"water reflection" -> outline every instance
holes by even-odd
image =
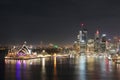
[[[44,75],[46,75],[45,64],[45,58],[42,58],[42,75],[41,73],[42,80],[46,80],[46,76]]]
[[[57,75],[56,64],[56,57],[54,57],[54,75],[53,80],[57,80]]]
[[[13,65],[17,63],[18,61],[19,64],[23,64],[25,66],[26,64],[26,66],[30,65],[34,65],[38,64],[36,65],[40,64],[40,59],[36,59],[26,60],[13,60],[5,59],[5,64],[9,65],[7,64],[12,65]]]
[[[79,71],[77,74],[78,74],[78,80],[86,80],[86,57],[85,56],[81,56],[79,59],[79,66],[78,64],[79,68],[78,67]]]
[[[53,80],[120,80],[120,75],[119,77],[120,71],[120,64],[115,64],[114,62],[110,61],[109,61],[103,57],[89,57],[81,56],[77,58],[66,58],[56,57],[48,58],[44,58],[29,60],[5,60],[5,80],[48,80],[46,79]]]
[[[39,60],[40,63],[40,59],[28,60],[7,60],[6,58],[5,62],[6,66],[5,64],[5,79],[8,80],[8,79],[13,80],[30,80],[31,74],[31,66],[33,65],[37,65]]]
[[[87,60],[87,68],[90,72],[94,71],[95,67],[94,65],[95,61],[95,58],[93,57],[88,57]]]
[[[21,69],[21,63],[19,59],[16,63],[16,80],[21,80],[21,72],[20,67]]]

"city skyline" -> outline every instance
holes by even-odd
[[[27,1],[29,0],[23,1],[24,0],[18,1],[11,1],[3,0],[5,1],[0,1],[1,10],[0,17],[0,24],[1,28],[0,33],[1,38],[0,40],[0,44],[5,43],[22,43],[25,41],[29,42],[27,43],[34,43],[32,44],[41,43],[39,42],[43,41],[43,43],[63,44],[73,44],[74,40],[76,40],[78,32],[79,32],[80,28],[80,24],[83,23],[87,29],[88,31],[88,36],[90,37],[94,37],[94,35],[97,29],[101,32],[99,33],[105,33],[109,37],[115,36],[119,36],[120,35],[119,31],[120,27],[119,29],[120,23],[119,25],[120,17],[120,8],[119,1],[117,2],[111,0],[109,1],[102,0],[98,1],[94,0],[93,1],[81,0],[68,0],[70,1],[64,0],[54,0],[50,1],[46,0],[42,1]]]

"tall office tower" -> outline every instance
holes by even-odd
[[[101,49],[101,52],[105,52],[106,50],[106,43],[107,37],[106,39],[106,34],[102,34],[101,41],[101,47],[100,45]]]
[[[95,34],[95,39],[98,39],[100,34],[99,33],[98,29]]]
[[[86,44],[88,39],[87,33],[88,33],[87,29],[83,28],[82,33],[82,39]]]
[[[94,48],[95,52],[99,52],[100,50],[100,36],[99,38],[100,35],[98,29],[95,34],[94,43]]]
[[[81,43],[82,39],[82,31],[79,31],[79,35],[80,37],[79,38]]]
[[[78,43],[80,43],[82,40],[82,31],[80,30],[78,35],[77,36]]]
[[[85,24],[81,24],[81,33],[80,31],[82,38],[81,36],[81,41],[87,43],[87,41],[88,35],[87,37],[88,32],[84,25]]]
[[[81,29],[79,33],[80,38],[79,36],[80,42],[80,51],[82,52],[86,52],[87,48],[87,36],[88,38],[87,33],[88,33],[87,29],[83,26],[85,25],[81,24]]]

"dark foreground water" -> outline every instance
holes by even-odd
[[[114,64],[114,62],[109,61],[102,57],[91,57],[87,58],[83,56],[75,59],[56,57],[48,58],[44,58],[28,60],[4,60],[4,62],[1,62],[0,69],[1,69],[0,73],[1,75],[0,77],[5,80],[120,80],[120,65],[118,64]],[[1,61],[3,61],[2,59]]]

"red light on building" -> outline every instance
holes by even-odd
[[[85,25],[83,24],[82,22],[81,26]]]
[[[84,25],[84,23],[80,23],[80,26],[83,27]]]
[[[97,29],[96,34],[99,34],[99,31]]]

